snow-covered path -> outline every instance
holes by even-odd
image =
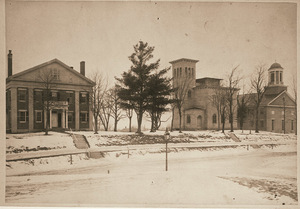
[[[165,172],[165,155],[162,153],[132,156],[128,159],[124,156],[119,158],[107,159],[99,159],[99,164],[58,171],[51,171],[25,176],[7,176],[7,203],[27,205],[25,203],[84,205],[129,206],[129,205],[174,207],[179,206],[238,205],[277,205],[297,203],[296,192],[296,147],[288,150],[254,149],[250,151],[226,152],[219,151],[210,153],[208,152],[190,151],[174,153],[169,153],[169,171]]]

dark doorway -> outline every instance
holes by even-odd
[[[61,120],[62,122],[61,118],[62,114],[60,113],[58,113],[58,127],[61,128],[62,127],[61,124]]]

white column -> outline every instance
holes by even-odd
[[[44,108],[44,128],[46,128],[46,125],[47,116],[46,112],[47,112]]]
[[[11,131],[12,133],[16,133],[17,131],[17,118],[18,114],[17,103],[17,88],[11,88],[11,116],[10,114],[11,120]]]
[[[28,104],[29,112],[28,110],[29,116],[29,131],[32,131],[34,128],[34,101],[33,90],[34,89],[30,88],[28,90]]]
[[[65,119],[65,127],[68,128],[68,110],[66,110]]]
[[[63,109],[61,117],[63,118],[61,118],[62,122],[62,128],[65,128],[65,110]]]
[[[75,91],[75,130],[79,130],[80,126],[79,125],[80,121],[79,119],[80,115],[79,100],[79,91]]]
[[[49,121],[50,129],[52,129],[52,109],[50,109],[50,116]]]

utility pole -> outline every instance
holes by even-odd
[[[170,134],[168,130],[168,128],[166,128],[166,133],[165,131],[164,137],[166,144],[166,171],[168,171],[168,142],[170,138]]]
[[[284,122],[283,126],[284,130],[284,135],[286,133],[285,128],[285,123],[286,125],[285,120],[286,120],[285,117],[285,111],[286,113],[285,108],[285,96],[283,96],[283,108],[284,114],[284,118],[283,122]]]

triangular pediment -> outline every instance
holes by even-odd
[[[295,106],[295,102],[293,98],[285,91],[284,91],[278,95],[271,101],[270,101],[268,105],[281,106]]]
[[[68,84],[89,85],[94,85],[93,81],[92,81],[75,70],[57,59],[55,59],[50,61],[34,67],[16,74],[9,77],[7,81],[11,80],[32,81],[39,82],[41,81],[47,76],[51,74],[51,72],[55,72],[57,78],[52,82],[63,84]]]

